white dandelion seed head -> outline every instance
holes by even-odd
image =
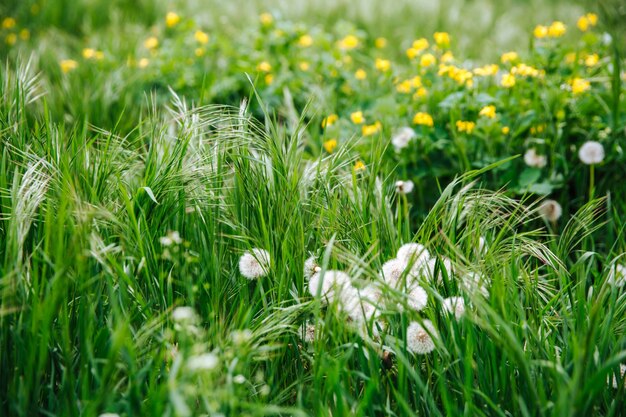
[[[246,382],[246,379],[244,375],[240,374],[238,374],[233,378],[233,382],[240,385]]]
[[[250,251],[243,254],[239,261],[239,268],[242,275],[249,280],[254,280],[265,276],[268,274],[270,265],[270,253],[263,249],[255,248]]]
[[[441,256],[439,263],[439,269],[437,269],[437,259],[435,258],[428,259],[426,263],[422,267],[419,272],[419,276],[433,283],[439,283],[443,280],[444,269],[446,274],[449,279],[454,271],[452,263],[448,258]]]
[[[417,322],[411,322],[407,328],[406,337],[407,349],[411,352],[420,355],[432,352],[435,348],[434,339],[438,337],[435,329],[431,321],[427,320],[423,320],[421,324]]]
[[[624,382],[625,376],[626,378],[626,364],[620,364],[620,370],[619,375],[620,379],[619,382],[615,375],[613,376],[612,385],[614,389],[618,389],[619,387],[619,383],[623,381],[625,386],[626,386],[626,382]]]
[[[346,311],[352,320],[357,323],[368,323],[380,316],[381,312],[379,308],[380,293],[376,288],[371,285],[369,285],[360,290],[354,289],[354,296],[346,306]]]
[[[465,300],[461,297],[450,297],[443,300],[442,304],[443,308],[448,314],[452,314],[458,320],[464,315],[465,311]]]
[[[409,308],[413,310],[418,312],[422,310],[426,307],[428,300],[428,296],[426,291],[421,286],[415,285],[410,291],[407,295],[407,304]]]
[[[538,209],[539,214],[546,220],[550,222],[555,222],[561,217],[562,213],[562,207],[557,201],[550,199],[547,200],[544,200]]]
[[[479,294],[486,298],[489,298],[489,291],[490,279],[480,274],[472,272],[463,276],[460,283],[462,288],[470,295]]]
[[[310,278],[308,287],[310,294],[315,297],[319,295],[324,303],[332,303],[341,296],[341,295],[347,288],[351,288],[351,279],[347,274],[341,271],[337,271],[329,270],[322,274],[321,272],[316,273]]]
[[[605,152],[602,144],[596,141],[586,141],[580,148],[578,154],[579,158],[584,164],[589,165],[599,164],[603,161],[605,156]]]
[[[530,167],[541,168],[545,167],[547,164],[547,156],[538,154],[534,148],[530,148],[525,152],[524,157],[524,163]]]
[[[298,333],[304,342],[308,344],[313,343],[315,339],[316,331],[316,327],[314,324],[310,323],[303,323]]]
[[[217,367],[218,363],[218,358],[215,354],[211,353],[202,354],[190,357],[187,361],[187,368],[191,371],[206,371],[211,370]]]
[[[382,267],[382,276],[384,281],[392,288],[396,288],[400,285],[402,280],[402,276],[405,271],[407,266],[406,262],[400,259],[394,258],[384,263]]]
[[[417,243],[408,243],[401,246],[398,251],[396,257],[400,260],[408,264],[413,263],[413,270],[417,266],[421,266],[430,258],[430,254],[426,248],[426,247],[421,244]]]
[[[626,266],[619,264],[614,264],[611,268],[607,279],[607,283],[611,286],[621,288],[626,284]]]
[[[412,128],[408,127],[402,127],[391,137],[391,142],[397,152],[407,147],[412,139],[416,137],[416,133]]]
[[[412,192],[414,187],[414,183],[410,180],[406,180],[404,181],[400,180],[395,183],[396,191],[397,193],[402,194],[408,194]]]
[[[321,271],[321,267],[318,265],[317,260],[315,256],[312,256],[307,259],[306,260],[304,264],[304,276],[307,280],[311,278],[314,274]]]
[[[187,306],[182,306],[180,307],[176,307],[172,312],[171,316],[173,321],[179,323],[188,322],[192,322],[196,321],[197,317],[195,310],[191,307]]]

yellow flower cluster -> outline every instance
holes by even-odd
[[[330,114],[330,115],[323,119],[321,123],[321,126],[324,128],[329,127],[335,123],[338,119],[338,115],[336,114]]]
[[[411,47],[406,50],[406,53],[409,59],[413,59],[419,55],[422,52],[429,47],[429,43],[427,39],[423,38],[419,38],[421,39],[418,39],[413,42]]]
[[[363,125],[362,128],[362,135],[365,136],[370,136],[378,132],[382,129],[382,125],[378,120],[374,123],[369,125]]]
[[[448,33],[446,32],[435,32],[433,36],[436,43],[439,47],[448,47],[450,44],[450,37]]]
[[[158,47],[159,43],[158,38],[157,38],[153,36],[148,38],[144,41],[144,47],[147,49],[152,50]]]
[[[10,17],[7,17],[3,19],[2,24],[2,28],[5,29],[10,29],[14,28],[16,24],[16,20],[14,18]]]
[[[418,93],[421,90],[426,91],[422,87],[422,81],[420,76],[415,76],[415,77],[408,79],[402,81],[396,84],[396,90],[401,93],[406,94],[411,93],[413,89],[418,89]]]
[[[579,18],[577,22],[577,26],[580,31],[585,32],[591,27],[597,26],[596,25],[598,21],[598,17],[596,14],[592,13],[587,13]]]
[[[272,67],[270,63],[266,61],[262,61],[256,66],[257,71],[263,72],[267,72],[271,71]]]
[[[533,33],[536,38],[543,38],[547,37],[556,38],[563,36],[566,32],[566,27],[564,23],[560,21],[553,21],[550,26],[537,25],[534,30]]]
[[[422,55],[420,59],[420,66],[424,67],[428,67],[436,64],[436,58],[433,54],[429,53],[425,53],[427,54]]]
[[[359,80],[363,80],[367,78],[367,74],[365,70],[363,69],[358,69],[355,73],[355,78]]]
[[[479,114],[480,116],[488,118],[493,119],[496,117],[496,107],[493,105],[487,105],[480,110]]]
[[[313,45],[313,39],[310,35],[306,34],[300,37],[297,42],[298,46],[306,48],[307,47],[311,47],[309,46]]]
[[[390,70],[391,66],[391,64],[389,60],[377,58],[376,57],[375,64],[376,69],[382,72],[386,72]]]
[[[82,50],[82,54],[83,58],[87,59],[91,59],[102,60],[104,57],[104,53],[101,51],[91,48],[85,48]]]
[[[274,21],[273,17],[270,13],[266,12],[263,12],[259,17],[259,19],[262,25],[265,26],[270,26],[273,22]]]
[[[425,112],[419,112],[414,115],[413,120],[413,124],[432,127],[434,126],[434,122],[432,116],[429,114]]]
[[[486,65],[482,67],[476,68],[473,71],[475,75],[480,76],[491,76],[496,75],[499,69],[498,65],[494,64],[489,64],[491,65]]]
[[[207,44],[209,42],[209,38],[210,39],[208,34],[200,30],[197,30],[194,34],[194,39],[199,43],[203,45]]]
[[[365,121],[362,111],[359,111],[351,113],[350,117],[351,121],[355,124],[363,124]]]
[[[385,48],[387,44],[387,40],[383,37],[380,37],[376,39],[374,44],[376,48],[380,49]]]
[[[589,90],[590,88],[590,83],[588,80],[580,78],[575,78],[570,81],[570,83],[571,89],[574,95],[578,95],[583,93]]]
[[[516,85],[516,80],[514,75],[510,73],[506,73],[502,75],[502,77],[500,83],[501,86],[507,88],[511,88]]]
[[[67,73],[74,70],[78,67],[78,62],[74,60],[70,59],[60,60],[60,66],[63,73]]]
[[[541,71],[531,66],[529,66],[523,63],[520,63],[511,69],[511,74],[523,76],[528,77],[538,77],[543,75],[544,73],[541,69]]]
[[[517,61],[519,58],[517,52],[510,51],[512,52],[507,52],[502,54],[501,57],[501,61],[504,65],[504,63]]]
[[[329,153],[331,153],[334,151],[338,144],[337,140],[333,138],[326,141],[323,144],[324,149]]]
[[[353,168],[354,171],[356,172],[365,170],[366,168],[365,164],[360,160],[357,160]]]
[[[355,48],[359,46],[359,40],[356,36],[352,35],[348,35],[342,39],[338,42],[338,46],[342,49],[346,50],[350,50]]]
[[[171,28],[175,26],[179,23],[181,19],[179,15],[177,13],[169,11],[166,15],[165,19],[167,28]]]
[[[445,75],[457,82],[460,85],[464,84],[469,87],[473,86],[473,75],[472,71],[457,67],[453,65],[447,65],[443,64],[439,66],[438,76],[443,76]]]
[[[456,127],[458,131],[462,133],[465,132],[468,134],[472,133],[475,127],[475,123],[471,121],[462,121],[460,120],[456,122]]]

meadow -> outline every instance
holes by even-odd
[[[626,11],[621,1],[574,3],[563,1],[363,1],[282,2],[277,0],[218,2],[7,0],[0,5],[0,386],[0,416],[626,416],[626,154]]]

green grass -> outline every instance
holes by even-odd
[[[375,2],[351,9],[346,2],[310,9],[302,3],[250,5],[243,13],[240,3],[211,4],[210,9],[180,3],[181,25],[170,32],[163,25],[164,3],[76,2],[43,1],[35,19],[27,20],[31,2],[8,2],[3,6],[33,37],[0,51],[6,63],[0,70],[0,416],[198,415],[427,416],[625,416],[626,288],[612,283],[626,261],[623,139],[626,125],[620,46],[599,41],[617,12],[602,14],[602,29],[581,34],[573,31],[579,11],[557,1],[527,13],[534,0],[505,10],[509,2],[487,3],[496,17],[477,28],[449,17],[484,4],[448,2],[420,17],[431,24],[422,32],[409,25],[408,3],[389,8]],[[520,13],[527,19],[512,29],[525,33],[521,60],[546,71],[545,77],[519,78],[516,89],[503,89],[495,79],[468,86],[407,61],[404,51],[413,39],[450,27],[459,68],[470,68],[470,57],[487,64],[497,55],[481,38]],[[323,278],[331,270],[345,271],[362,296],[374,287],[381,296],[352,310],[348,292],[330,303],[310,289],[304,263],[315,255]],[[412,276],[404,271],[396,288],[380,275],[384,265],[408,242],[420,242],[430,251],[432,269]],[[249,281],[239,270],[240,257],[255,247],[267,250],[271,260],[265,277]],[[432,353],[412,353],[411,323],[430,320],[436,331]],[[350,55],[355,63],[333,77],[334,62],[345,57],[335,49],[335,41],[352,32],[359,34],[363,47]],[[420,73],[431,94],[422,101],[399,94],[392,79]],[[538,23],[549,24],[554,17],[568,21],[567,39],[538,41],[527,33]],[[604,162],[590,168],[575,156],[582,142],[600,139],[607,154]],[[199,26],[211,34],[211,54],[202,61],[186,63],[195,46],[188,38]],[[270,10],[291,41],[283,43],[257,24],[258,12]],[[413,126],[416,137],[404,152],[395,153],[389,139],[398,127]],[[369,137],[350,121],[350,113],[362,108],[368,124],[381,119],[382,131]],[[410,310],[407,288],[413,278],[429,295],[426,308]],[[527,167],[518,155],[536,145],[549,160],[545,168]],[[546,220],[540,203],[545,194],[561,203],[564,215],[555,221]],[[598,66],[563,63],[570,52],[600,54]],[[457,320],[445,311],[444,299],[462,296],[466,313]],[[580,96],[562,87],[575,76],[593,81],[589,90]],[[315,48],[303,55],[291,42],[305,32],[315,35]],[[163,48],[151,56],[141,46],[153,26]],[[87,45],[105,49],[105,60],[94,62],[79,57]],[[416,111],[428,111],[434,118],[433,128],[410,125]],[[269,84],[254,68],[263,59],[272,61],[274,81]],[[376,57],[393,59],[392,75],[376,73]],[[490,121],[477,114],[489,102],[497,106],[498,117]],[[297,71],[294,65],[305,58],[317,67],[313,75]],[[145,72],[124,63],[146,55],[151,61]],[[414,180],[414,193],[397,193],[396,180]],[[360,89],[353,70],[366,67],[369,85]],[[77,58],[79,68],[63,74],[59,60]],[[458,132],[458,120],[476,121],[474,133]],[[393,44],[383,53],[372,42],[382,34]],[[338,113],[336,124],[320,128],[322,118]],[[184,305],[194,308],[191,318],[176,318]],[[329,153],[322,146],[333,136],[340,144]],[[316,328],[313,340],[305,338],[307,325]],[[227,23],[241,12],[239,27]]]

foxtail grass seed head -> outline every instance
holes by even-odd
[[[586,141],[580,148],[578,154],[579,158],[584,164],[589,165],[593,165],[601,163],[605,157],[605,152],[602,144],[598,142],[594,141]]]
[[[249,280],[254,280],[265,276],[269,273],[270,261],[270,255],[265,249],[254,248],[252,251],[244,253],[239,260],[239,268],[242,275]]]
[[[524,161],[526,165],[530,167],[541,168],[545,167],[547,164],[547,156],[538,154],[534,148],[530,148],[525,152],[524,157]]]
[[[550,199],[547,200],[543,201],[538,210],[539,214],[546,220],[550,222],[554,222],[558,221],[562,214],[562,207],[557,201]]]
[[[402,127],[391,137],[391,142],[397,153],[408,146],[412,139],[416,138],[416,133],[412,128],[408,127]]]
[[[406,180],[404,181],[400,180],[400,181],[395,182],[396,190],[399,194],[408,194],[412,192],[414,187],[414,183],[410,180]]]
[[[461,297],[450,297],[443,300],[442,304],[443,308],[448,314],[452,314],[458,320],[464,315],[465,311],[465,300]]]
[[[626,266],[619,264],[614,264],[611,268],[607,279],[607,283],[611,286],[621,288],[626,284]]]
[[[219,362],[218,358],[215,354],[211,353],[202,354],[190,357],[187,361],[187,368],[193,372],[208,371],[212,370],[216,368]]]
[[[414,354],[423,355],[432,352],[435,348],[435,344],[434,339],[438,337],[435,329],[431,321],[424,319],[422,323],[412,322],[408,326],[406,334],[406,339],[407,349]]]
[[[307,259],[306,260],[304,264],[304,276],[306,280],[309,280],[314,274],[320,272],[322,268],[318,265],[317,260],[315,256],[312,256]]]

